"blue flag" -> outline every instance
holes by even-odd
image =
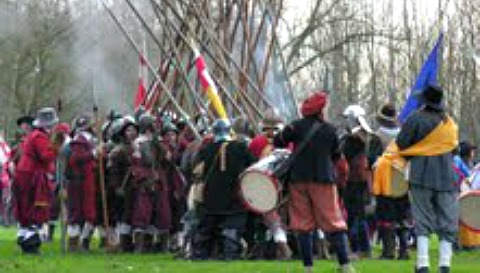
[[[437,85],[437,77],[439,64],[439,60],[440,48],[442,43],[443,37],[443,33],[441,33],[428,57],[424,63],[408,96],[407,100],[400,113],[399,120],[402,124],[410,114],[421,106],[419,99],[419,94],[429,85]]]

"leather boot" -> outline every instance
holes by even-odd
[[[408,251],[408,230],[403,228],[396,231],[399,238],[399,244],[398,259],[401,260],[408,260],[410,259]]]
[[[106,246],[106,237],[102,236],[103,237],[100,237],[99,243],[98,245],[99,249],[104,249]]]
[[[120,237],[120,245],[121,251],[129,253],[134,251],[134,247],[133,242],[132,235],[128,234],[121,234]]]
[[[154,251],[153,244],[153,235],[148,233],[146,234],[144,234],[144,244],[145,252],[150,253],[152,253]]]
[[[380,259],[385,259],[390,260],[395,258],[395,249],[396,245],[395,236],[395,232],[392,228],[388,227],[382,227],[381,229],[382,253],[380,257]]]
[[[81,241],[81,248],[82,252],[89,252],[90,250],[90,238],[83,238]]]
[[[141,232],[135,232],[134,235],[133,242],[134,240],[134,252],[137,253],[145,253],[145,234]]]
[[[48,227],[48,232],[46,241],[48,242],[52,242],[54,237],[55,225],[51,224],[49,224]]]
[[[75,236],[77,237],[71,237],[69,238],[68,247],[69,252],[74,253],[79,252],[80,250],[79,241],[79,237]]]

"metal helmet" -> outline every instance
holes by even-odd
[[[138,119],[138,123],[139,131],[142,133],[146,132],[149,129],[153,130],[154,129],[154,125],[156,121],[156,117],[152,115],[147,113],[143,113]]]
[[[106,130],[105,135],[106,138],[111,140],[114,142],[119,142],[119,141],[121,137],[121,133],[123,129],[125,124],[125,120],[122,118],[118,119],[116,119],[110,122],[110,124]]]
[[[350,105],[346,107],[343,113],[343,116],[346,117],[354,117],[356,118],[360,116],[365,116],[366,114],[366,112],[364,108],[359,105]]]
[[[86,131],[93,127],[93,117],[87,114],[81,114],[73,120],[73,130],[71,130],[75,133],[82,131]]]
[[[225,140],[229,140],[230,138],[231,125],[230,122],[226,119],[216,119],[212,125],[212,132],[215,138],[215,141]]]
[[[358,105],[350,105],[345,108],[345,109],[343,113],[343,117],[346,118],[347,122],[348,129],[353,133],[355,133],[363,129],[365,131],[369,133],[372,133],[373,131],[367,121],[366,116],[366,112],[364,108]]]

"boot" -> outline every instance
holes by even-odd
[[[427,267],[423,267],[419,268],[415,268],[415,273],[429,273],[429,268]]]
[[[129,234],[121,234],[120,237],[120,245],[121,251],[126,252],[133,252],[134,250],[133,240],[131,235]]]
[[[393,229],[389,227],[382,227],[381,233],[382,247],[382,253],[380,257],[380,259],[385,259],[390,260],[395,258],[395,248],[396,244],[395,239],[395,233]]]
[[[48,242],[52,242],[54,237],[55,225],[53,224],[49,224],[48,227],[48,232],[46,240]]]
[[[445,266],[441,266],[439,269],[439,273],[450,273],[450,267]]]
[[[398,259],[401,260],[409,260],[408,245],[408,230],[406,229],[399,229],[401,230],[397,230],[397,232],[399,239],[399,244]]]
[[[106,246],[106,239],[107,241],[106,237],[103,236],[101,237],[100,238],[98,246],[99,249],[104,249]]]
[[[138,232],[134,233],[134,239],[133,237],[134,243],[134,252],[137,253],[145,253],[145,234],[141,232]]]
[[[69,252],[74,253],[79,252],[80,250],[79,241],[79,237],[75,236],[77,237],[71,237],[69,238],[68,247]]]
[[[149,233],[145,234],[144,235],[144,242],[145,252],[150,253],[152,253],[154,251],[153,244],[153,235]]]
[[[276,244],[276,258],[279,260],[288,260],[292,258],[292,252],[290,248],[286,242],[279,242],[277,243]]]
[[[81,241],[81,248],[82,252],[89,252],[90,250],[90,238],[83,238]]]
[[[328,249],[327,240],[325,239],[318,239],[314,241],[314,246],[317,250],[318,259],[325,260],[331,259],[330,258],[330,257]]]
[[[170,244],[170,238],[168,232],[162,232],[157,235],[156,241],[154,244],[154,251],[158,253],[164,253],[169,252]]]
[[[37,234],[35,234],[24,240],[21,243],[21,247],[24,254],[39,254],[39,249],[41,245],[41,240],[39,235]]]

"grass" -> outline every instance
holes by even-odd
[[[175,260],[170,255],[159,255],[105,254],[99,251],[88,254],[73,254],[61,255],[57,242],[42,245],[42,254],[38,256],[25,256],[21,254],[15,243],[15,230],[11,228],[0,228],[0,272],[11,273],[48,273],[52,272],[71,273],[87,272],[92,273],[102,272],[115,273],[183,273],[187,272],[212,273],[292,273],[303,272],[300,261],[248,261],[226,262],[195,262]],[[392,261],[366,260],[354,262],[355,267],[359,273],[399,273],[412,272],[413,264],[413,259],[409,261]],[[457,273],[473,273],[480,272],[480,252],[461,252],[456,254],[453,262],[454,266],[452,272]],[[315,261],[315,272],[335,272],[336,265],[334,261]],[[437,264],[436,242],[432,242],[432,249],[433,260],[432,265]],[[432,272],[437,272],[435,268]]]

